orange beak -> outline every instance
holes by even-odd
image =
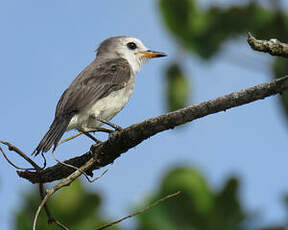
[[[137,54],[141,54],[148,58],[155,58],[167,56],[168,55],[162,52],[155,51],[149,50],[146,51],[140,51],[135,53]]]

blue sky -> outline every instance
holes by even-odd
[[[123,127],[164,113],[165,90],[164,71],[166,66],[177,58],[179,52],[177,44],[164,27],[157,9],[157,1],[151,0],[137,3],[133,0],[119,1],[78,1],[74,0],[58,1],[21,1],[12,0],[0,2],[0,21],[1,35],[0,39],[1,87],[0,94],[1,102],[0,139],[9,141],[28,153],[32,152],[48,128],[53,118],[56,104],[61,94],[80,71],[94,59],[95,55],[94,51],[103,39],[116,35],[130,35],[141,39],[147,47],[170,54],[167,58],[154,60],[146,64],[137,77],[135,91],[130,101],[123,111],[112,120]],[[272,97],[254,103],[236,108],[200,119],[180,129],[164,132],[146,141],[116,160],[105,177],[93,184],[86,184],[89,190],[100,191],[104,198],[105,214],[113,219],[126,215],[131,207],[156,190],[161,179],[172,166],[183,165],[194,166],[202,170],[216,190],[232,175],[239,176],[243,182],[241,188],[242,199],[247,209],[265,214],[260,218],[266,223],[277,223],[284,219],[285,213],[281,201],[281,196],[288,191],[287,172],[288,125],[279,105],[279,97]],[[271,79],[271,71],[268,66],[272,58],[249,49],[244,35],[236,41],[232,41],[225,45],[224,51],[207,64],[194,57],[188,57],[184,65],[188,74],[192,90],[191,103],[196,103],[260,83]],[[11,229],[13,225],[13,214],[21,202],[21,197],[31,186],[28,182],[18,178],[14,170],[1,157],[0,164],[0,202],[4,207],[0,215],[1,230]],[[86,151],[92,142],[82,137],[59,148],[58,158],[65,159]],[[11,157],[17,164],[22,161]],[[54,162],[48,153],[49,163]],[[128,220],[124,225],[130,227]]]

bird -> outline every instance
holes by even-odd
[[[102,42],[96,51],[96,57],[72,82],[68,88],[64,91],[57,104],[54,119],[48,131],[44,136],[32,154],[36,156],[40,153],[42,154],[49,151],[53,145],[53,152],[65,132],[74,129],[86,133],[92,132],[106,123],[113,125],[109,121],[118,113],[122,110],[129,100],[134,89],[136,73],[140,71],[142,65],[150,59],[167,56],[164,52],[153,51],[147,48],[139,39],[129,36],[115,36],[107,39]]]

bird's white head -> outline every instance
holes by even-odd
[[[167,56],[166,54],[161,52],[153,51],[145,47],[145,46],[139,39],[127,36],[119,36],[113,37],[107,39],[102,42],[97,50],[97,57],[105,59],[122,58],[126,59],[129,63],[134,73],[138,72],[141,68],[141,67],[148,59],[153,58]]]

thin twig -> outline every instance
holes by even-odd
[[[21,170],[32,170],[35,168],[26,168],[20,167],[15,164],[11,161],[10,160],[4,151],[1,147],[0,145],[0,150],[2,153],[7,162],[15,168]]]
[[[50,224],[54,223],[60,227],[61,228],[65,230],[69,230],[69,228],[67,227],[59,221],[53,216],[52,215],[48,207],[48,205],[46,202],[44,205],[44,209],[48,218],[48,224]],[[39,188],[41,199],[43,200],[45,196],[44,186],[43,183],[39,183]]]
[[[60,222],[61,221],[55,220],[55,223],[61,228],[65,230],[70,230],[70,229]]]
[[[54,150],[53,149],[52,154],[53,158],[60,164],[65,165],[63,166],[69,167],[73,169],[78,170],[78,169],[80,170],[79,168],[74,166],[61,161],[62,160],[58,159],[56,155]],[[93,179],[90,179],[88,175],[87,176],[86,172],[82,171],[82,173],[88,181],[88,182],[92,183],[94,182],[104,175],[108,170],[107,168],[101,175]]]
[[[83,134],[82,132],[78,132],[78,133],[69,137],[65,139],[60,141],[57,145],[57,147],[62,144],[71,140]]]
[[[37,211],[34,218],[33,225],[33,230],[36,230],[36,226],[38,218],[38,217],[43,206],[44,206],[51,195],[47,192],[47,193],[43,199],[42,200],[39,206],[38,207]]]
[[[48,224],[50,224],[54,222],[55,222],[55,218],[52,215],[48,207],[47,202],[44,206],[44,208],[48,218]],[[39,183],[39,188],[41,200],[43,200],[45,196],[44,185],[43,183]]]
[[[50,197],[56,192],[63,187],[66,186],[70,185],[72,182],[80,176],[81,176],[82,172],[83,172],[89,169],[93,163],[93,159],[90,159],[86,164],[79,168],[74,172],[70,175],[62,180],[58,183],[49,189],[46,190],[46,194],[44,198],[42,200],[35,214],[33,222],[33,230],[36,230],[37,221],[42,208],[44,207]],[[106,169],[97,179],[101,178],[107,171]]]
[[[91,183],[92,183],[99,179],[106,174],[109,170],[110,169],[107,169],[103,171],[103,173],[91,180],[90,178],[89,181]]]
[[[135,212],[125,217],[119,219],[115,221],[102,226],[96,229],[97,230],[102,230],[112,226],[121,222],[127,219],[143,213],[144,212],[156,206],[160,203],[166,200],[176,196],[180,194],[182,192],[178,191],[176,193],[170,194],[160,199],[153,203],[141,210]]]
[[[27,161],[34,167],[32,168],[23,168],[16,165],[12,162],[9,159],[1,147],[0,145],[0,150],[2,153],[4,157],[8,162],[10,164],[14,167],[21,170],[34,170],[38,171],[42,169],[32,160],[18,148],[15,146],[7,142],[1,141],[0,142],[8,147],[10,151],[13,151],[17,153]],[[48,218],[48,222],[49,224],[54,223],[64,230],[69,230],[69,228],[68,228],[59,221],[53,217],[47,205],[47,203],[44,203],[44,207],[46,214]],[[41,199],[43,200],[45,196],[44,187],[43,183],[39,183],[39,190]]]
[[[23,158],[32,165],[35,169],[36,170],[40,170],[41,168],[41,167],[37,165],[34,161],[25,154],[20,149],[13,145],[8,142],[2,141],[0,141],[0,143],[1,143],[7,146],[10,151],[14,151],[15,152]]]

